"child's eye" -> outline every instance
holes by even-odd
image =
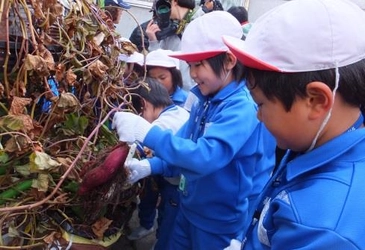
[[[191,67],[197,67],[203,64],[201,63],[203,62],[193,62],[195,63],[190,63],[188,64],[190,68]]]

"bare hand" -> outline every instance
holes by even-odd
[[[156,32],[161,31],[159,27],[155,22],[155,20],[151,20],[148,24],[146,28],[146,33],[148,37],[149,41],[156,41],[156,39],[157,41]]]

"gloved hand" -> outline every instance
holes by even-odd
[[[235,239],[232,239],[230,243],[230,246],[229,246],[223,249],[226,250],[241,250],[241,242]]]
[[[126,166],[130,173],[128,178],[128,182],[131,184],[133,184],[139,180],[150,175],[151,173],[151,169],[149,161],[147,159],[141,160],[135,159],[137,158],[132,158],[132,159],[126,162],[125,161],[125,166]]]
[[[136,141],[143,142],[148,132],[152,126],[148,121],[141,117],[132,113],[128,112],[116,112],[114,115],[112,125],[112,129],[116,129],[118,136],[120,141],[131,143]]]

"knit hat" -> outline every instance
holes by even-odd
[[[243,35],[242,29],[238,20],[229,13],[225,11],[212,11],[201,16],[195,19],[188,24],[182,36],[181,45],[181,50],[174,53],[173,57],[186,61],[201,61],[215,56],[230,49],[223,43],[222,38],[223,35],[227,35],[235,37],[239,40]]]
[[[174,53],[170,50],[157,49],[148,53],[146,57],[146,65],[149,66],[155,66],[169,68],[175,68],[179,69],[179,60],[168,56]]]
[[[224,36],[224,42],[242,63],[249,67],[264,70],[283,72],[302,72],[315,71],[336,68],[352,64],[365,58],[365,12],[353,3],[345,0],[295,0],[276,7],[256,20],[247,36],[245,41],[232,37]]]

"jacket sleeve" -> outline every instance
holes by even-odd
[[[185,170],[189,173],[199,175],[207,175],[220,169],[228,165],[248,140],[260,124],[256,117],[256,108],[252,102],[245,102],[235,99],[223,104],[219,107],[221,110],[217,112],[214,118],[207,123],[204,135],[195,142],[190,139],[185,139],[178,136],[173,136],[171,133],[165,132],[156,126],[151,129],[147,135],[144,142],[146,146],[154,150],[156,155],[165,160],[167,164],[179,167]],[[187,128],[184,125],[180,132]],[[184,135],[185,138],[190,138],[190,135]]]

